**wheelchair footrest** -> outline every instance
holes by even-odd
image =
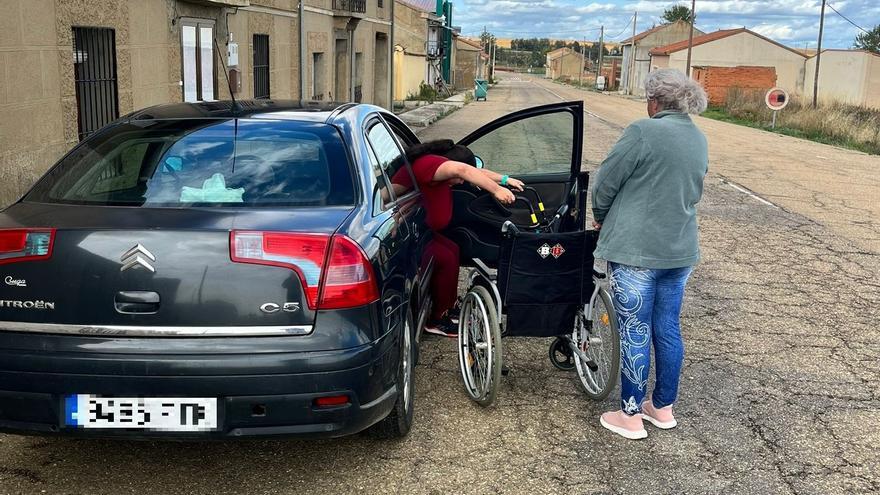
[[[568,345],[570,350],[589,368],[591,372],[596,372],[598,369],[598,365],[581,350],[568,336],[562,338],[564,338]]]

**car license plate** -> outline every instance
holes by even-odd
[[[107,397],[84,394],[65,396],[65,426],[90,429],[136,429],[166,431],[204,431],[217,429],[217,398],[143,398]]]

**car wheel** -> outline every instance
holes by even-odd
[[[404,329],[401,336],[400,347],[400,356],[397,377],[397,399],[392,410],[389,415],[371,428],[370,433],[374,436],[380,438],[402,438],[408,434],[412,426],[414,413],[414,388],[415,382],[414,377],[416,353],[416,345],[411,310],[408,310],[404,323]]]

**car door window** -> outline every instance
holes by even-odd
[[[414,182],[410,171],[407,165],[405,156],[391,133],[380,121],[376,121],[368,128],[367,135],[368,140],[380,168],[393,184],[399,185],[396,197],[401,197],[414,189]],[[404,185],[406,189],[399,187]]]
[[[487,168],[502,174],[516,175],[569,173],[572,166],[574,116],[568,111],[557,112],[537,115],[512,122],[488,132],[467,145],[476,156],[480,157]]]
[[[404,164],[404,157],[402,152],[392,135],[382,123],[377,121],[369,129],[367,135],[370,142],[382,168],[389,177],[393,178],[395,174]]]
[[[391,188],[376,155],[371,146],[368,146],[368,154],[375,181],[373,192],[373,214],[375,215],[386,209],[395,199]]]

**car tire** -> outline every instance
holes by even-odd
[[[369,432],[373,437],[386,439],[391,438],[403,438],[408,434],[412,426],[414,414],[414,401],[415,383],[414,376],[416,355],[417,355],[412,315],[411,310],[407,310],[405,322],[400,341],[400,357],[398,364],[397,379],[396,383],[398,391],[397,399],[389,415],[371,428]]]

